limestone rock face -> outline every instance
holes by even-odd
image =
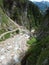
[[[18,35],[17,35],[12,38],[7,39],[6,41],[0,42],[0,65],[21,65],[21,60],[24,56],[28,48],[27,44],[26,43],[29,38],[30,37],[25,34],[20,34]]]

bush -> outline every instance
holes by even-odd
[[[30,45],[31,43],[31,46],[28,51],[29,54],[30,52],[30,54],[27,59],[26,64],[27,65],[49,65],[49,61],[48,63],[49,59],[49,36],[45,36],[47,37],[41,39],[40,41],[36,41],[36,43],[34,42],[33,44],[33,40],[35,39],[30,40],[29,43]],[[34,44],[36,45],[33,45]]]
[[[37,41],[35,37],[34,37],[30,39],[27,43],[31,45],[35,43]]]

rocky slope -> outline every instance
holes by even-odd
[[[23,57],[24,57],[26,52],[28,48],[28,45],[26,43],[29,38],[29,36],[25,34],[21,34],[17,35],[12,38],[7,39],[7,40],[0,43],[0,65],[21,65],[21,61]]]

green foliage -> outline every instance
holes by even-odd
[[[37,64],[35,65],[40,65],[38,64],[42,65],[46,65],[44,64],[49,65],[49,48],[46,48],[46,49],[42,51],[37,61]]]
[[[30,39],[27,43],[31,45],[36,43],[36,37],[35,39],[34,37]]]
[[[5,29],[1,29],[0,32],[1,35],[3,33],[7,31]]]
[[[5,13],[4,11],[3,13],[3,10],[0,6],[0,34],[1,34],[8,31],[9,27],[11,29],[16,29],[17,27],[12,21]]]
[[[29,1],[28,12],[28,17],[32,18],[30,17],[33,15],[32,19],[30,20],[34,19],[35,20],[31,22],[33,23],[34,21],[34,26],[39,26],[41,22],[42,17],[41,19],[42,16],[39,9],[34,3],[30,2]],[[33,17],[34,17],[34,18],[33,19]]]
[[[10,16],[13,20],[15,20],[18,24],[20,24],[20,25],[24,25],[30,30],[32,29],[32,27],[35,27],[35,26],[37,27],[40,26],[40,23],[41,23],[41,17],[42,16],[39,9],[34,3],[30,2],[29,0],[4,0],[3,4],[4,4],[4,8],[5,8],[5,10],[8,10],[9,13],[10,13]],[[27,16],[23,14],[25,14],[25,12],[27,12]],[[15,1],[15,4],[13,5],[14,2]],[[25,16],[26,16],[26,19],[25,19]],[[21,17],[22,17],[22,20],[21,20]],[[12,6],[14,6],[13,8]],[[6,4],[6,3],[8,3]],[[11,7],[12,7],[12,8]],[[22,23],[23,23],[23,24]]]
[[[27,58],[26,65],[49,65],[49,61],[48,63],[49,59],[49,33],[48,36],[46,32],[48,32],[49,30],[49,8],[46,12],[46,15],[43,17],[39,9],[36,5],[31,2],[27,0],[8,0],[4,0],[3,3],[4,7],[7,12],[8,9],[11,18],[14,20],[16,20],[18,24],[22,24],[23,23],[24,24],[25,23],[28,25],[26,27],[31,31],[32,28],[35,28],[38,33],[40,31],[39,35],[43,30],[43,33],[41,35],[45,34],[44,35],[40,40],[36,40],[38,39],[34,37],[30,39],[27,43],[30,45],[30,50],[29,48],[28,53],[30,53],[30,54]],[[8,18],[4,16],[6,16],[2,11],[0,7],[0,14],[2,18],[1,22],[2,20],[2,27],[4,28],[3,24],[7,23],[5,24],[8,26],[9,26],[8,22]],[[20,30],[17,30],[11,33],[7,33],[6,35],[3,35],[5,36],[1,38],[0,41],[4,41],[6,39],[10,38],[12,33],[12,35],[14,35],[20,32],[18,31]],[[25,15],[24,15],[26,11],[27,8],[27,15],[25,19]],[[0,6],[2,6],[2,0],[0,0]],[[0,29],[0,34],[5,32],[1,30]],[[12,9],[13,4],[14,1],[15,1],[15,5]],[[26,18],[26,22],[24,21]],[[22,21],[21,19],[22,16]],[[39,37],[41,37],[40,35]]]
[[[32,53],[29,55],[29,57],[27,58],[27,62],[26,65],[45,65],[45,64],[48,65],[49,63],[48,60],[49,60],[49,36],[46,37],[41,39],[40,41],[36,41],[35,45],[31,44],[31,46],[28,52]],[[31,42],[30,43],[32,42],[33,43],[30,39]],[[47,59],[45,60],[45,59]],[[46,61],[47,60],[47,61]]]
[[[5,35],[1,37],[0,42],[5,40],[9,38],[15,36],[13,35],[19,34],[19,30],[18,29],[16,30],[11,32],[11,31],[6,34]]]
[[[0,0],[0,7],[4,6],[3,5],[3,0]]]
[[[3,0],[3,6],[7,11],[7,8],[10,12],[13,2],[13,0]]]
[[[6,39],[10,38],[10,33],[9,33],[5,35],[4,38]]]

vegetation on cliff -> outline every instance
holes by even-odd
[[[28,40],[28,45],[29,43],[30,47],[25,58],[26,59],[22,59],[25,60],[22,62],[25,62],[21,64],[26,65],[49,65],[49,8],[47,9],[44,15],[42,15],[42,13],[37,6],[33,3],[27,0],[0,0],[1,1],[0,4],[0,24],[1,28],[0,26],[1,30],[0,28],[0,34],[1,34],[7,31],[12,29],[12,30],[16,28],[16,26],[12,23],[11,22],[6,15],[6,14],[17,23],[20,25],[24,26],[25,27],[31,32],[32,29],[35,29],[34,35],[37,35],[32,37],[31,37],[29,41]],[[5,36],[5,38],[10,36],[9,32],[8,35]]]

